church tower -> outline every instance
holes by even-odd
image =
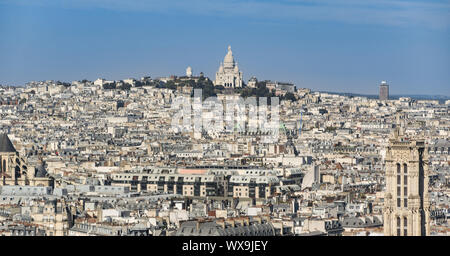
[[[12,143],[6,134],[0,134],[0,170],[1,184],[16,185],[16,180],[20,177],[20,173],[17,173],[16,168],[16,164],[17,152],[14,147]]]
[[[394,132],[393,136],[389,141],[389,145],[387,149],[385,162],[386,164],[386,188],[384,200],[384,235],[389,236],[424,236],[430,234],[429,219],[428,171],[428,154],[425,144],[423,140],[413,140],[405,136],[401,128],[397,127]]]

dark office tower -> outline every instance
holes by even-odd
[[[380,87],[379,99],[382,100],[388,100],[389,98],[389,85],[385,82],[387,81],[382,81]]]

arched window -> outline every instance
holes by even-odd
[[[407,164],[405,164],[403,165],[404,171],[404,185],[406,186],[408,184],[407,179]]]
[[[408,198],[407,200],[408,194],[407,195],[408,190],[407,188],[408,182],[408,177],[407,173],[408,171],[407,164],[403,164],[404,176],[403,180],[404,188],[404,206],[405,208],[408,207]]]
[[[401,172],[401,165],[398,163],[396,164],[397,168],[397,174],[400,174]]]
[[[21,171],[19,166],[16,166],[15,169],[15,174],[17,178],[20,178],[21,176]]]

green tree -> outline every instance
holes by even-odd
[[[297,100],[294,94],[290,92],[289,92],[285,94],[284,99],[286,100],[295,101]]]

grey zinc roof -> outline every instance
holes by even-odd
[[[256,224],[248,226],[244,226],[228,227],[224,228],[220,225],[214,222],[209,222],[201,223],[197,229],[197,221],[187,221],[182,223],[180,228],[176,231],[175,235],[178,236],[241,236],[249,236],[256,235],[260,236],[265,235],[274,235],[272,225],[267,223],[263,224]]]
[[[37,166],[36,167],[35,177],[41,178],[46,177],[47,173],[47,172],[44,165],[42,163]]]
[[[6,134],[0,134],[0,152],[16,152],[16,151],[12,143]]]

